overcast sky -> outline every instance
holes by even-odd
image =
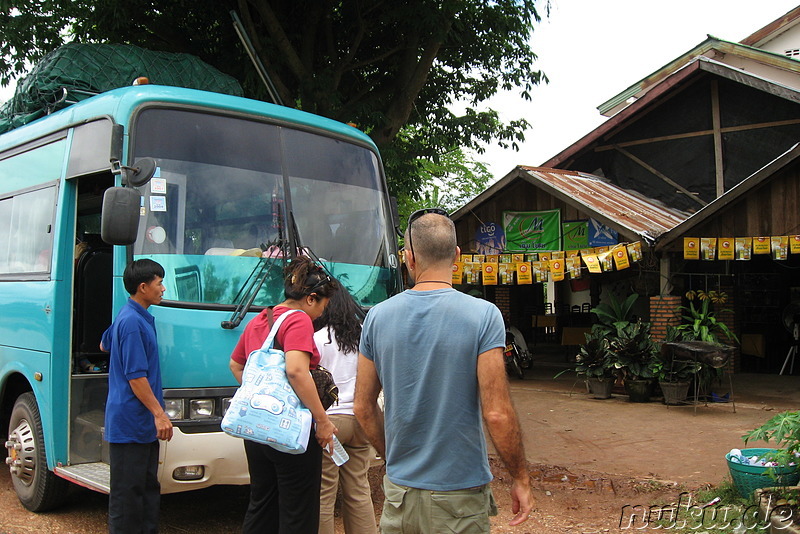
[[[544,18],[535,28],[532,39],[533,47],[539,58],[538,66],[550,79],[550,84],[534,87],[532,101],[524,101],[515,91],[490,100],[489,106],[499,111],[504,121],[524,117],[533,125],[525,134],[526,141],[518,152],[489,145],[485,154],[473,156],[487,164],[495,179],[503,177],[517,165],[539,165],[579,139],[605,120],[596,109],[599,105],[702,42],[708,34],[724,40],[737,42],[796,7],[799,0],[552,0],[550,18]],[[14,86],[0,88],[0,102],[6,101],[13,93]]]
[[[796,7],[799,0],[669,0],[551,0],[551,14],[536,26],[532,38],[533,47],[538,57],[538,68],[548,76],[551,83],[534,88],[530,103],[513,92],[494,99],[488,105],[499,111],[503,120],[525,117],[533,126],[525,132],[526,141],[519,152],[490,146],[484,155],[474,155],[475,159],[487,164],[495,179],[502,178],[517,165],[540,165],[607,120],[596,111],[598,106],[705,40],[708,34],[724,40],[737,42]]]

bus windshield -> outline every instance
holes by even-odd
[[[241,298],[251,273],[266,271],[266,280],[252,304],[263,307],[283,300],[282,270],[286,248],[277,246],[279,238],[294,235],[299,246],[311,250],[348,289],[362,306],[372,306],[395,293],[397,260],[393,249],[379,164],[376,154],[364,147],[334,137],[250,119],[182,109],[149,108],[138,115],[133,132],[134,159],[151,156],[159,162],[155,177],[140,189],[143,198],[139,235],[133,247],[134,258],[149,257],[165,266],[166,300],[203,304],[233,305]]]

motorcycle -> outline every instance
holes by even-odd
[[[504,360],[507,373],[520,379],[524,379],[524,369],[530,368],[532,363],[532,356],[528,350],[524,338],[517,328],[510,326],[506,328],[506,344],[504,352]]]

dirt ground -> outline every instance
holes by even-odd
[[[508,489],[510,480],[495,458],[491,458],[495,479],[492,486],[501,514],[492,520],[493,533],[572,534],[631,532],[619,527],[623,507],[675,503],[683,493],[719,485],[728,475],[724,454],[732,448],[743,448],[742,435],[784,409],[796,409],[800,404],[800,376],[735,376],[736,413],[731,404],[700,406],[695,413],[692,407],[667,407],[657,401],[644,404],[629,403],[621,394],[607,400],[592,399],[569,377],[553,381],[553,371],[547,370],[511,382],[512,396],[523,427],[536,505],[532,518],[520,527],[507,527],[512,515]],[[95,534],[106,532],[107,496],[74,486],[67,503],[62,509],[46,514],[31,514],[20,505],[13,491],[7,469],[0,469],[0,534],[56,533]],[[198,491],[162,496],[161,533],[238,533],[247,502],[247,487],[220,486]],[[376,466],[370,472],[376,511],[380,512],[383,497],[380,484],[384,467]]]

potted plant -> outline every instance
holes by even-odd
[[[632,402],[649,402],[650,398],[657,346],[653,341],[650,334],[650,324],[639,320],[634,323],[616,323],[614,332],[609,339],[610,350],[614,353],[615,361],[615,366],[622,374],[626,390]]]
[[[575,370],[578,375],[585,377],[590,392],[594,398],[606,399],[611,397],[611,390],[616,380],[616,376],[613,355],[609,348],[609,342],[602,334],[594,330],[591,334],[586,334],[586,343],[580,347],[580,352],[577,356]]]
[[[692,380],[703,365],[699,362],[683,360],[674,360],[671,355],[671,351],[662,351],[654,362],[652,367],[654,376],[658,381],[659,386],[663,394],[664,404],[671,405],[679,404],[687,400],[689,388]]]
[[[717,319],[716,312],[711,309],[711,304],[724,304],[727,300],[727,293],[720,291],[698,291],[690,290],[685,295],[689,302],[689,307],[682,306],[678,309],[685,314],[681,316],[685,322],[675,327],[673,333],[668,326],[667,338],[674,337],[671,341],[698,341],[720,345],[723,335],[726,341],[738,343],[738,339],[725,323]],[[723,370],[710,365],[698,367],[694,377],[699,383],[699,390],[707,391],[715,378],[721,378]],[[695,302],[700,302],[696,307]],[[723,312],[729,310],[718,310]]]
[[[556,378],[569,371],[574,371],[578,376],[584,378],[590,393],[596,398],[601,399],[611,398],[611,390],[616,380],[617,375],[612,352],[609,348],[609,343],[605,335],[601,330],[593,328],[591,333],[585,335],[586,343],[580,346],[580,351],[576,358],[576,365],[572,368],[563,370],[554,377]]]

